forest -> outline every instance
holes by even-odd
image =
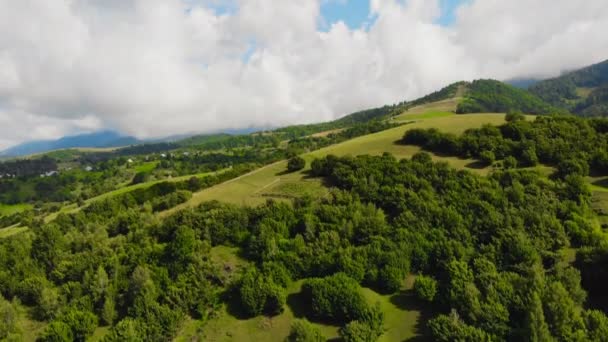
[[[516,88],[507,84],[493,80],[476,80],[471,83],[467,84],[467,90],[463,101],[460,102],[456,110],[457,113],[482,113],[486,112],[495,113],[504,113],[510,111],[519,111],[530,114],[549,114],[566,113],[567,110],[550,105],[535,95],[525,90]]]
[[[608,337],[608,319],[602,311],[586,307],[587,293],[595,291],[588,277],[600,277],[607,244],[605,233],[593,223],[589,192],[576,172],[550,181],[534,171],[512,169],[496,172],[486,178],[433,161],[424,151],[407,160],[397,160],[391,156],[330,157],[314,160],[310,176],[323,177],[334,186],[329,199],[301,198],[291,204],[271,201],[259,207],[245,207],[211,202],[180,211],[162,220],[153,215],[153,189],[108,199],[75,214],[61,214],[52,223],[34,222],[29,232],[0,240],[0,287],[4,298],[1,313],[15,315],[15,300],[30,307],[36,318],[50,321],[39,341],[81,341],[89,338],[97,326],[111,326],[103,341],[156,341],[172,339],[186,316],[204,320],[213,318],[222,305],[234,306],[245,317],[282,313],[288,303],[285,290],[292,281],[305,280],[298,296],[307,304],[305,320],[295,321],[289,338],[293,341],[324,340],[321,332],[307,322],[326,322],[342,326],[339,333],[344,341],[375,341],[383,332],[384,313],[362,299],[359,289],[364,285],[385,294],[398,291],[406,274],[416,273],[415,291],[433,314],[428,323],[429,334],[435,341],[514,341],[518,340],[601,341]],[[241,275],[223,273],[209,256],[215,246],[237,246],[250,265]],[[579,249],[581,269],[563,261],[563,250]],[[2,337],[19,341],[19,332],[3,319]],[[164,190],[160,185],[157,195],[180,190],[178,185]]]
[[[411,144],[421,146],[430,151],[469,158],[476,158],[487,164],[492,164],[497,160],[507,167],[530,167],[540,163],[553,166],[557,169],[556,174],[563,178],[570,174],[575,173],[585,177],[591,174],[608,175],[608,120],[603,118],[587,119],[571,116],[537,116],[533,121],[526,120],[522,114],[511,113],[506,116],[508,122],[498,127],[490,126],[468,130],[461,136],[443,133],[435,129],[415,129],[407,131],[402,140],[402,144]]]

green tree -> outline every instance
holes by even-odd
[[[420,275],[416,277],[414,284],[414,290],[419,298],[425,301],[429,302],[433,302],[437,292],[437,281],[431,277]]]
[[[287,169],[289,172],[293,172],[298,171],[302,169],[306,166],[306,162],[302,157],[297,156],[290,158],[288,161]]]
[[[71,342],[75,340],[71,327],[67,324],[63,322],[59,321],[54,321],[49,324],[38,339],[39,342]]]
[[[495,155],[492,151],[486,150],[487,151],[482,151],[480,154],[480,160],[486,165],[492,165],[496,159]]]
[[[537,293],[533,293],[531,302],[526,323],[528,332],[526,334],[528,337],[530,342],[549,342],[554,341],[553,337],[552,337],[545,319],[541,301],[539,296]]]
[[[319,329],[312,325],[311,323],[304,319],[296,319],[292,324],[290,333],[285,342],[323,342],[327,340],[322,334]]]
[[[17,324],[18,318],[18,314],[17,310],[13,304],[7,301],[0,295],[0,340],[7,340],[11,337],[15,336],[18,331]]]
[[[125,318],[119,322],[113,327],[110,330],[104,337],[102,341],[105,342],[142,342],[146,340],[141,336],[139,332],[140,328],[139,325],[140,323],[135,320],[131,318]]]
[[[314,318],[323,320],[327,320],[335,322],[344,323],[361,318],[369,308],[365,300],[360,292],[359,284],[355,281],[342,273],[324,278],[316,278],[307,280],[302,287],[302,292],[305,299],[311,306],[311,313]]]

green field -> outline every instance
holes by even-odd
[[[418,146],[405,146],[396,143],[407,130],[414,128],[429,128],[434,127],[447,132],[460,133],[469,128],[480,127],[484,124],[492,124],[497,125],[504,122],[504,114],[470,114],[444,116],[421,120],[417,122],[357,138],[303,155],[309,166],[300,172],[286,174],[286,161],[277,162],[237,178],[194,194],[190,201],[162,214],[165,215],[188,206],[195,206],[205,201],[216,200],[235,204],[256,205],[263,203],[269,198],[282,199],[294,197],[307,193],[319,195],[323,193],[323,187],[320,180],[308,178],[307,173],[311,161],[329,154],[340,155],[359,155],[363,154],[380,155],[385,152],[389,152],[398,158],[407,158],[420,151]],[[465,168],[481,174],[487,174],[491,168],[478,168],[475,160],[452,157],[433,156],[434,160],[447,162],[452,166],[461,169]]]
[[[20,204],[12,205],[4,204],[0,203],[0,216],[8,216],[31,209],[32,209],[32,206],[28,204]]]
[[[0,229],[0,239],[3,239],[22,232],[28,229],[27,227],[23,227],[16,225]]]
[[[157,166],[159,162],[157,161],[153,161],[149,162],[146,162],[138,165],[134,168],[136,172],[150,172],[154,170]]]

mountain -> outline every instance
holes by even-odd
[[[461,99],[456,110],[458,114],[473,113],[487,113],[498,112],[519,111],[530,114],[541,114],[564,113],[566,110],[554,106],[535,95],[525,90],[496,80],[487,79],[485,80],[476,80],[472,82],[467,82],[463,81],[452,84],[440,90],[408,103],[408,106],[415,106],[456,98]]]
[[[64,137],[56,140],[45,140],[28,142],[20,144],[0,152],[0,156],[7,157],[15,157],[61,149],[81,147],[79,148],[95,148],[114,147],[130,145],[140,143],[139,139],[129,136],[124,136],[119,133],[112,131],[102,131],[98,132]]]
[[[576,71],[571,72],[559,77],[540,82],[530,87],[529,91],[552,105],[561,107],[581,116],[608,116],[608,60],[605,61]]]
[[[514,79],[506,80],[505,83],[506,83],[517,88],[524,89],[528,89],[538,83],[542,81],[543,80],[532,78],[516,78],[518,79]]]
[[[510,112],[511,111],[520,111],[529,114],[547,114],[562,113],[566,112],[565,110],[554,106],[535,95],[523,89],[520,89],[502,82],[494,80],[478,80],[465,84],[466,88],[463,101],[458,106],[457,113]]]

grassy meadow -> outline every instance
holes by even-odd
[[[504,115],[500,114],[438,115],[432,114],[429,118],[384,131],[356,138],[309,153],[302,155],[307,162],[307,167],[299,172],[285,173],[287,162],[281,161],[261,168],[242,176],[194,194],[192,200],[162,214],[165,215],[188,206],[196,206],[205,201],[216,200],[235,204],[256,205],[263,203],[269,198],[281,200],[308,194],[315,196],[322,196],[326,191],[320,180],[309,178],[307,174],[310,162],[316,158],[320,158],[330,154],[339,155],[360,155],[364,154],[377,155],[388,152],[399,158],[407,158],[422,150],[416,146],[405,146],[397,143],[407,130],[414,128],[429,128],[434,127],[447,132],[460,133],[469,128],[480,127],[485,124],[499,125],[504,122]],[[482,174],[487,174],[491,168],[479,168],[475,160],[434,155],[433,158],[438,161],[444,161],[457,168],[466,169]]]

